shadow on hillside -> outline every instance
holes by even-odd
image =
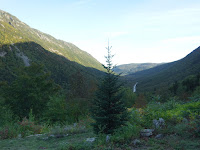
[[[5,55],[0,57],[0,61],[4,64],[0,71],[4,71],[4,73],[0,75],[0,80],[6,80],[11,80],[11,78],[14,78],[14,74],[16,69],[25,65],[28,66],[28,63],[32,63],[43,64],[45,68],[46,71],[51,72],[51,76],[54,81],[60,85],[65,88],[73,88],[75,92],[76,92],[81,96],[79,97],[83,97],[87,95],[87,94],[83,92],[91,92],[95,90],[96,88],[96,84],[98,81],[105,73],[94,68],[86,67],[75,62],[69,60],[63,56],[51,52],[45,49],[41,46],[38,44],[34,42],[26,42],[22,43],[16,43],[8,45],[3,45],[0,49],[0,53]],[[27,62],[25,63],[23,59],[24,57]],[[23,55],[23,57],[22,57],[18,55]]]

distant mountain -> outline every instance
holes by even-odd
[[[124,76],[123,79],[126,81],[127,85],[131,86],[131,87],[137,82],[138,82],[137,89],[138,91],[142,91],[165,90],[174,82],[177,81],[182,80],[187,77],[187,76],[196,74],[200,72],[200,47],[199,47],[193,51],[185,57],[184,58],[174,62],[168,63],[149,69],[138,72]]]
[[[114,72],[118,73],[118,74],[122,73],[122,75],[126,75],[134,73],[140,71],[152,68],[162,64],[165,64],[163,63],[133,63],[129,64],[125,64],[117,66],[114,68]]]
[[[51,77],[59,84],[66,89],[73,91],[77,95],[84,97],[88,95],[88,93],[92,94],[96,87],[97,80],[104,74],[102,65],[94,58],[86,52],[81,50],[73,44],[59,40],[58,40],[51,36],[30,27],[12,15],[4,11],[0,10],[0,81],[6,81],[10,82],[14,80],[17,74],[18,68],[31,65],[31,63],[43,64],[46,71],[51,73]]]

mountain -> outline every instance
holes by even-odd
[[[164,63],[130,63],[132,64],[127,64],[119,65],[114,68],[114,72],[118,73],[119,74],[121,73],[122,75],[126,75],[134,73],[140,71],[152,68],[162,64]]]
[[[17,76],[18,68],[26,66],[29,66],[33,63],[39,64],[43,64],[46,71],[51,73],[51,77],[57,83],[66,89],[73,91],[75,95],[80,95],[78,96],[84,97],[91,93],[95,90],[98,79],[104,74],[102,65],[94,58],[86,52],[81,50],[73,44],[60,40],[58,40],[53,37],[49,35],[32,28],[22,22],[14,16],[4,11],[0,10],[0,81],[12,82],[15,78]]]
[[[137,89],[139,91],[151,91],[155,90],[160,91],[167,90],[170,85],[174,82],[177,81],[182,80],[188,76],[191,75],[198,74],[200,71],[200,47],[199,47],[193,51],[185,57],[177,61],[160,65],[153,68],[134,73],[123,77],[123,80],[125,80],[128,86],[132,87],[136,82],[138,82]]]
[[[96,59],[86,52],[81,50],[77,47],[71,43],[56,39],[50,35],[44,33],[30,27],[26,24],[20,21],[19,19],[12,15],[8,13],[1,10],[0,11],[0,46],[7,44],[19,43],[28,42],[34,42],[40,45],[44,48],[49,51],[57,54],[63,56],[71,61],[74,61],[84,66],[89,67],[95,68],[100,70],[104,70],[102,66]]]

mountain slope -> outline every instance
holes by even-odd
[[[58,40],[51,36],[47,34],[41,32],[35,29],[31,28],[27,25],[14,16],[8,13],[1,10],[0,11],[0,46],[7,44],[17,43],[24,42],[34,42],[40,45],[44,48],[49,51],[65,57],[71,61],[74,61],[84,66],[89,67],[95,68],[100,70],[104,70],[101,64],[94,58],[89,54],[86,52],[79,49],[79,48],[72,44],[61,40]]]
[[[0,11],[0,81],[6,81],[9,83],[13,81],[19,73],[18,69],[23,67],[30,66],[32,63],[41,64],[44,66],[45,71],[51,73],[51,78],[58,84],[64,88],[67,93],[68,91],[68,96],[85,98],[91,96],[96,88],[96,84],[101,76],[105,73],[99,70],[104,70],[100,63],[89,54],[81,50],[74,45],[60,40],[58,40],[47,34],[45,34],[35,29],[30,28],[29,26],[19,20],[15,17],[3,11]]]
[[[48,51],[42,47],[38,44],[33,42],[23,42],[21,43],[17,43],[10,45],[3,45],[0,49],[0,81],[6,81],[9,83],[15,79],[18,74],[18,70],[27,64],[27,66],[32,63],[43,64],[46,72],[51,72],[51,77],[55,82],[61,86],[66,90],[70,91],[71,96],[87,97],[90,96],[95,89],[96,88],[96,84],[98,80],[104,73],[104,72],[98,70],[90,67],[86,67],[79,64],[75,62],[69,60],[64,57]]]
[[[114,72],[119,73],[117,74],[122,73],[122,75],[126,75],[134,73],[140,71],[152,68],[162,64],[164,63],[132,63],[130,64],[125,64],[117,66],[114,68]]]
[[[175,81],[181,80],[190,75],[196,74],[200,72],[200,46],[185,57],[184,58],[174,62],[168,63],[149,69],[125,76],[123,79],[127,81],[128,86],[133,86],[137,81],[138,83],[138,87],[136,88],[140,91],[152,91],[157,89],[158,90],[166,90],[170,84],[171,84]]]

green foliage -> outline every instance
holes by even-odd
[[[16,138],[20,132],[19,131],[19,126],[12,122],[12,123],[7,124],[0,128],[0,139],[4,139],[2,140],[6,139],[9,139]]]
[[[0,119],[1,117],[0,122],[0,127],[10,123],[14,121],[15,121],[14,115],[10,108],[9,107],[5,105],[4,100],[1,101],[0,99]]]
[[[96,97],[93,101],[92,112],[92,116],[95,121],[93,124],[94,131],[96,134],[100,133],[111,134],[118,128],[126,124],[126,122],[128,119],[128,113],[123,100],[122,99],[123,95],[121,91],[120,92],[121,86],[118,82],[118,80],[119,76],[114,75],[112,69],[112,65],[111,60],[112,56],[110,53],[110,48],[108,45],[108,55],[106,58],[107,66],[104,67],[108,70],[104,78],[99,86],[99,88],[96,93]]]
[[[126,143],[132,139],[138,138],[140,136],[140,132],[141,128],[135,124],[128,123],[127,126],[125,126],[121,128],[117,129],[111,138],[111,142],[116,143]]]
[[[133,105],[137,108],[142,108],[146,106],[147,102],[146,98],[143,94],[139,94],[136,99],[135,101],[135,105]]]
[[[140,113],[141,108],[138,109],[134,107],[133,107],[129,109],[130,115],[129,123],[133,125],[136,125],[139,129],[141,126],[141,111]]]
[[[192,95],[193,99],[197,99],[200,98],[200,86],[196,87],[196,88]]]
[[[54,82],[49,79],[49,74],[44,72],[42,66],[40,65],[33,64],[33,65],[29,67],[25,67],[22,71],[24,71],[18,76],[17,76],[16,80],[9,85],[3,87],[3,97],[5,98],[5,102],[11,109],[15,115],[20,117],[21,118],[28,116],[31,108],[32,110],[34,115],[37,117],[41,116],[46,107],[46,105],[49,100],[49,96],[56,94],[59,89],[59,88]]]
[[[51,99],[47,102],[47,105],[44,115],[45,120],[47,120],[52,124],[57,123],[61,124],[65,122],[66,122],[67,118],[66,108],[67,108],[65,97],[61,95],[61,96],[56,95],[49,98]]]
[[[66,108],[67,122],[70,123],[79,122],[79,120],[84,118],[88,115],[89,111],[89,108],[90,104],[88,99],[82,98],[72,98],[74,99],[70,99],[66,101],[67,104]]]
[[[34,116],[32,115],[32,111],[30,111],[29,115],[29,119],[24,118],[21,122],[17,121],[17,118],[14,118],[14,115],[11,113],[5,117],[8,117],[4,119],[6,119],[6,120],[2,126],[1,125],[0,132],[0,138],[3,139],[9,139],[17,137],[19,134],[22,137],[33,134],[37,134],[41,133],[42,127],[43,126],[37,125],[35,123]],[[14,120],[9,120],[12,119]]]
[[[55,126],[50,129],[49,135],[53,135],[59,137],[63,137],[67,135],[72,135],[77,134],[84,133],[88,132],[88,129],[84,126],[80,126],[78,123],[75,125],[59,126],[60,125]]]
[[[34,125],[36,124],[34,122],[29,120],[25,118],[20,122],[19,123],[19,130],[22,137],[23,137],[34,134],[40,134],[42,129],[42,126],[38,125]]]
[[[200,113],[200,101],[184,103],[180,102],[177,101],[172,99],[165,103],[152,103],[148,104],[146,108],[141,112],[142,116],[142,124],[143,126],[148,128],[152,126],[152,123],[153,119],[157,119],[162,118],[166,121],[174,124],[179,123],[185,118],[190,118],[196,116]]]
[[[125,103],[125,106],[129,108],[133,106],[135,104],[136,98],[136,94],[134,93],[133,92],[130,88],[124,88],[126,87],[122,88],[122,89],[124,92],[123,91],[124,96],[123,94],[123,99]]]
[[[188,92],[192,91],[193,92],[194,91],[196,87],[200,85],[200,73],[195,76],[190,76],[185,79],[182,81],[182,85],[185,87],[185,91]]]
[[[175,96],[177,94],[178,86],[179,88],[179,84],[176,80],[169,89]]]

